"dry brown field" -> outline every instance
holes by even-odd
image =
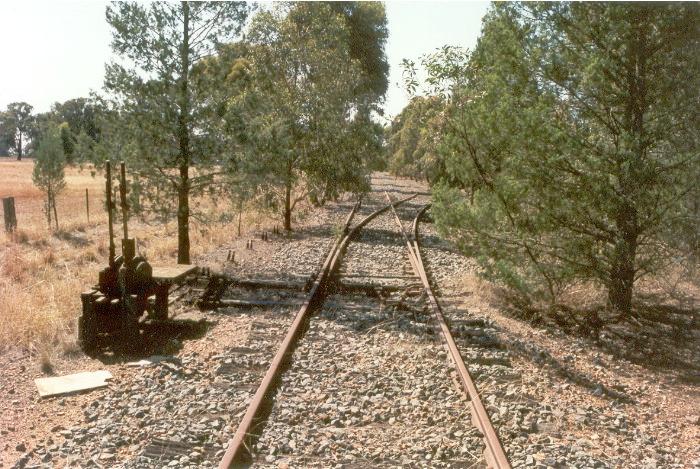
[[[10,158],[0,158],[0,198],[14,196],[18,229],[11,235],[4,232],[4,220],[0,212],[0,328],[0,351],[11,346],[17,346],[27,350],[42,363],[50,363],[56,356],[77,353],[76,333],[77,319],[80,314],[80,292],[97,282],[97,271],[106,265],[108,243],[106,214],[104,210],[104,175],[90,167],[81,168],[71,167],[66,169],[66,188],[57,198],[59,230],[48,229],[44,208],[43,194],[32,184],[31,176],[34,162],[29,158],[19,162]],[[133,217],[130,221],[130,231],[137,239],[140,252],[153,262],[176,262],[177,246],[176,225],[174,221],[165,224]],[[235,232],[235,223],[201,223],[192,218],[190,225],[191,253],[193,258],[222,244]],[[244,228],[255,229],[271,220],[248,211],[243,217]],[[201,210],[210,212],[226,210],[226,205],[217,200],[217,205],[206,200],[192,201]],[[86,221],[85,188],[89,191],[90,221]]]

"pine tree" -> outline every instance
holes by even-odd
[[[486,273],[529,295],[541,291],[553,302],[561,290],[577,280],[595,280],[607,288],[609,308],[620,318],[630,314],[635,280],[668,262],[668,240],[684,219],[686,195],[694,184],[687,174],[697,173],[698,155],[696,141],[698,89],[698,4],[576,3],[544,4],[496,4],[485,19],[482,35],[474,52],[463,84],[454,91],[440,150],[448,175],[436,189],[436,220],[441,229],[458,239],[461,247],[479,258]]]
[[[145,4],[130,2],[118,2],[107,8],[107,20],[113,31],[112,48],[116,54],[134,64],[132,70],[114,62],[107,67],[105,88],[112,94],[106,114],[111,122],[105,124],[109,129],[98,153],[112,153],[112,158],[127,160],[137,188],[149,203],[147,208],[165,215],[176,214],[178,226],[178,263],[188,264],[190,260],[189,222],[191,213],[190,197],[212,189],[224,155],[219,152],[218,135],[210,135],[211,121],[222,118],[210,104],[210,99],[216,92],[200,87],[209,81],[199,81],[197,64],[216,54],[219,43],[231,41],[240,31],[250,9],[245,2],[156,2]]]

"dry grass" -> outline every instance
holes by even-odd
[[[44,196],[32,183],[31,178],[34,162],[30,159],[24,159],[22,162],[0,159],[0,198],[9,197],[14,197],[18,226],[30,239],[40,239],[44,237],[47,230],[47,221],[43,211],[44,201]],[[82,170],[69,167],[66,171],[66,188],[57,199],[57,208],[60,227],[65,230],[72,231],[87,224],[85,201],[85,188],[89,191],[90,200],[91,222],[105,221],[106,217],[102,211],[104,179],[98,175],[93,177],[89,168]],[[0,212],[0,226],[4,226],[4,218]]]
[[[44,216],[42,194],[31,183],[32,160],[20,162],[0,158],[0,197],[14,196],[19,229],[12,235],[0,233],[0,350],[10,346],[18,346],[29,349],[47,368],[55,354],[75,353],[77,319],[80,314],[80,293],[96,282],[98,271],[106,262],[108,240],[102,190],[104,178],[100,175],[92,176],[89,169],[67,168],[66,173],[66,188],[57,200],[60,230],[55,232],[49,230]],[[174,263],[177,255],[176,223],[172,222],[166,224],[146,223],[130,220],[130,230],[137,238],[140,252],[155,263]],[[233,221],[229,224],[209,223],[203,225],[192,219],[190,226],[191,254],[193,258],[230,240],[235,231]],[[244,216],[245,226],[255,229],[258,225],[270,221],[248,212]],[[201,199],[196,206],[220,211],[227,208]],[[90,192],[90,223],[87,223],[85,211],[85,188]],[[0,230],[5,226],[0,214]]]
[[[634,287],[634,304],[649,303],[697,311],[700,306],[700,269],[688,269],[687,262],[671,262],[661,270],[636,280]],[[576,311],[585,311],[604,310],[607,302],[607,291],[600,282],[590,281],[573,282],[562,289],[557,299],[557,303]],[[460,287],[467,291],[479,292],[479,297],[491,306],[502,308],[519,307],[523,305],[522,298],[517,293],[497,283],[485,279],[478,274],[479,268],[465,275],[461,278]],[[546,301],[533,301],[532,308],[546,310],[549,305]]]

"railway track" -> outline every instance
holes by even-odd
[[[497,434],[482,401],[475,384],[466,366],[437,300],[432,290],[420,251],[419,236],[419,222],[421,217],[430,205],[426,205],[417,214],[413,223],[413,238],[412,243],[404,232],[403,227],[398,215],[394,212],[395,217],[405,241],[415,272],[421,279],[443,339],[451,359],[457,369],[464,392],[469,396],[473,424],[483,433],[485,446],[484,456],[489,466],[501,469],[510,468],[510,464]]]
[[[341,234],[331,248],[303,303],[286,330],[280,346],[249,404],[219,464],[219,468],[258,466],[275,467],[280,456],[294,466],[325,467],[329,465],[385,467],[421,462],[436,467],[468,467],[483,461],[488,467],[509,468],[508,460],[433,292],[422,260],[418,238],[419,219],[428,206],[415,205],[416,193],[393,202],[386,193],[389,203],[378,208],[353,225],[352,220],[373,207],[356,205],[346,219]],[[399,212],[406,218],[414,215],[412,239],[404,232]],[[422,355],[418,357],[411,343],[421,342]],[[376,244],[381,244],[385,250],[377,257]],[[280,321],[273,326],[279,337]],[[297,440],[314,443],[300,446]],[[393,336],[398,336],[397,342],[390,345]],[[410,370],[400,368],[410,362]],[[309,322],[311,314],[319,317]]]
[[[429,201],[420,184],[378,174],[373,177],[371,193],[356,211],[347,233],[360,220],[386,204],[384,190],[396,199],[419,195],[376,216],[348,242],[334,269],[321,298],[308,313],[296,349],[283,357],[281,369],[246,439],[247,465],[264,468],[449,467],[470,468],[496,464],[484,432],[472,423],[474,405],[441,331],[446,324],[513,467],[683,467],[683,461],[662,441],[651,441],[659,427],[643,428],[636,424],[634,406],[609,401],[601,405],[581,398],[582,389],[558,378],[546,356],[515,330],[506,337],[500,324],[488,318],[487,295],[474,294],[480,285],[469,280],[475,265],[439,237],[427,213],[416,222],[416,216]],[[208,295],[209,279],[205,275],[184,286],[172,300],[173,321],[149,325],[143,331],[148,347],[140,357],[106,357],[104,365],[116,376],[111,386],[89,393],[35,403],[43,418],[27,420],[38,438],[21,441],[14,453],[6,441],[3,457],[15,458],[13,467],[48,467],[199,468],[219,465],[299,310],[305,303],[319,268],[343,237],[337,236],[353,205],[352,201],[342,200],[318,210],[292,234],[250,232],[256,239],[239,238],[197,258],[198,265],[232,281]],[[564,361],[585,353],[585,345],[575,340],[571,345],[561,343]],[[423,279],[428,279],[443,319],[433,310]]]

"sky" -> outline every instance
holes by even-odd
[[[88,96],[91,90],[100,91],[104,76],[104,66],[111,58],[111,33],[105,19],[105,2],[97,0],[0,0],[0,42],[2,49],[3,68],[0,72],[0,110],[4,110],[9,102],[25,101],[34,106],[36,112],[46,112],[52,104],[74,98]],[[416,61],[421,56],[447,44],[473,48],[480,31],[481,20],[488,6],[487,2],[431,1],[387,1],[386,5],[389,31],[386,53],[390,66],[390,78],[385,110],[388,118],[400,112],[407,102],[408,96],[400,86],[401,72],[399,65],[404,57]]]

